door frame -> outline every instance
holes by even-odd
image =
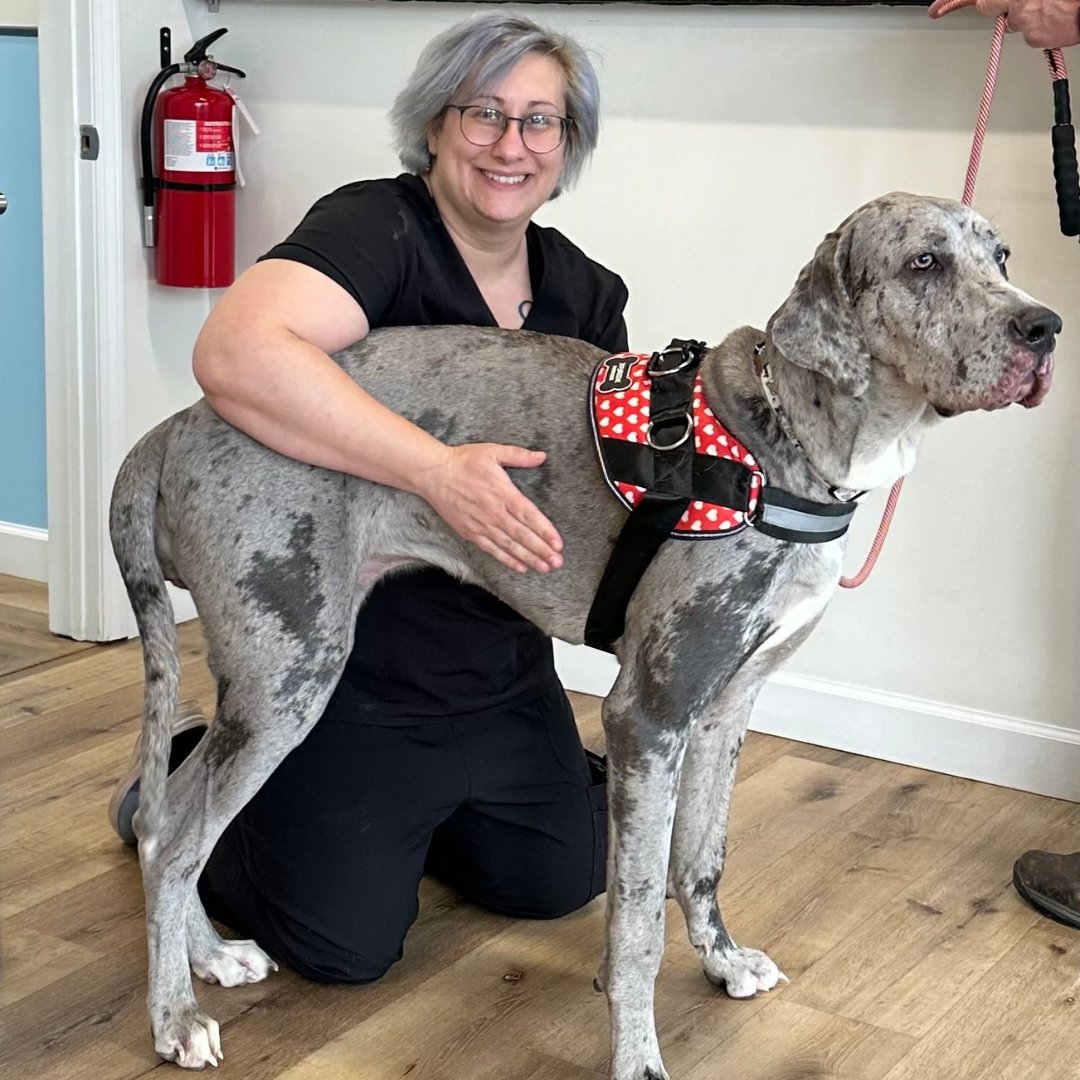
[[[120,0],[50,0],[40,5],[39,42],[41,106],[47,444],[49,625],[52,632],[82,640],[108,640],[130,635],[131,617],[108,541],[108,508],[112,482],[126,449],[123,205],[124,130],[120,70]],[[80,153],[80,125],[92,125],[100,137],[97,160],[83,160]],[[100,57],[114,58],[110,63],[93,62]]]

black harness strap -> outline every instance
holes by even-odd
[[[650,423],[646,446],[637,446],[638,467],[652,477],[645,494],[631,512],[615,544],[593,600],[587,620],[584,639],[587,645],[608,651],[624,631],[626,610],[637,584],[662,544],[666,542],[694,495],[694,445],[692,437],[692,397],[696,371],[707,350],[703,342],[674,339],[667,349],[653,354],[647,370],[651,378]]]

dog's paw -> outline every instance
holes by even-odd
[[[715,952],[706,958],[703,965],[706,978],[716,986],[724,988],[731,998],[751,998],[760,992],[772,990],[779,982],[788,982],[787,978],[767,955],[761,951],[732,945],[728,949]]]
[[[222,941],[207,957],[192,958],[192,969],[199,978],[208,983],[217,983],[227,988],[260,981],[266,978],[270,972],[279,970],[277,964],[252,940]]]
[[[208,1065],[216,1067],[223,1059],[218,1023],[193,1005],[175,1011],[165,1010],[166,1019],[155,1039],[155,1050],[165,1060],[174,1061],[181,1067],[191,1069],[201,1069]]]

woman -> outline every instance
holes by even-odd
[[[241,276],[209,316],[195,347],[195,374],[214,410],[256,439],[287,456],[388,484],[421,496],[461,535],[514,570],[547,572],[562,565],[555,527],[511,484],[506,467],[540,467],[545,455],[534,449],[486,444],[447,446],[383,407],[352,382],[328,356],[379,326],[425,324],[495,325],[575,336],[615,352],[626,349],[624,284],[556,231],[532,225],[534,211],[576,179],[597,141],[597,76],[579,46],[519,16],[497,11],[455,26],[431,42],[390,113],[406,175],[348,185],[319,201],[292,235]],[[483,905],[511,915],[546,918],[573,911],[603,890],[606,808],[600,759],[588,760],[553,666],[551,644],[536,628],[484,591],[430,569],[379,583],[359,615],[356,648],[324,717],[221,838],[199,884],[208,911],[311,979],[371,982],[401,956],[403,937],[417,914],[417,885],[425,866]]]

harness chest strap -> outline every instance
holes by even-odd
[[[724,538],[750,526],[773,538],[801,543],[824,543],[846,533],[856,506],[849,504],[819,504],[767,485],[765,475],[752,454],[725,429],[705,402],[698,369],[708,347],[699,341],[675,339],[663,352],[652,354],[619,354],[602,360],[594,373],[591,412],[593,430],[605,481],[630,513],[611,554],[589,612],[585,633],[585,644],[609,651],[624,631],[626,609],[638,583],[660,547],[669,538],[699,541]]]

